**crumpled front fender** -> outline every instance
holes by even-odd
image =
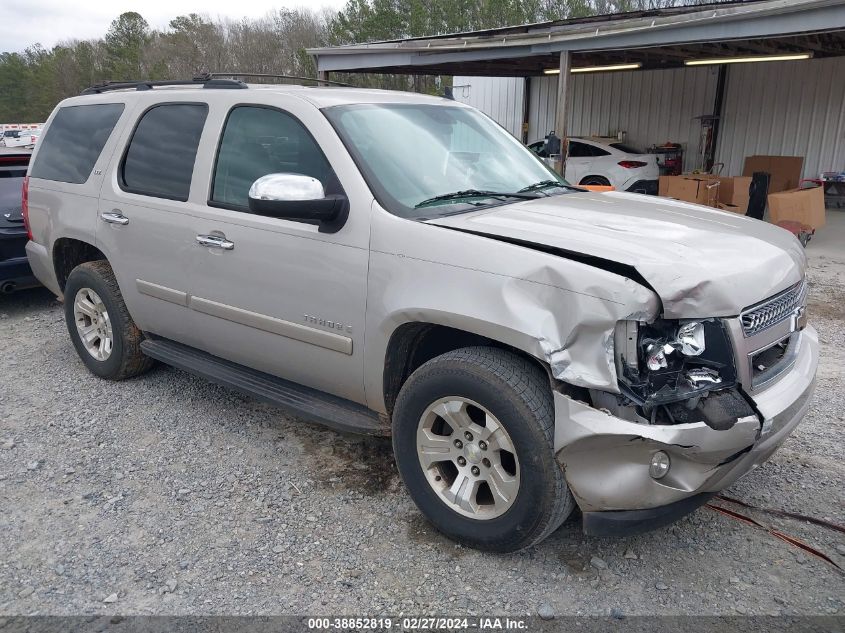
[[[556,379],[578,386],[618,392],[613,346],[614,331],[618,320],[633,319],[652,320],[660,310],[658,296],[643,285],[622,275],[548,253],[376,212],[373,217],[368,288],[365,376],[368,406],[384,411],[382,387],[385,354],[392,334],[406,323],[432,323],[476,334],[523,351],[546,363]]]

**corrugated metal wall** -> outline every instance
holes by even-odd
[[[804,177],[817,177],[820,171],[845,170],[845,57],[814,60],[733,65],[728,70],[723,121],[717,151],[717,161],[725,163],[724,173],[734,175],[742,172],[744,157],[757,154],[804,156]]]
[[[625,131],[627,143],[644,148],[667,141],[678,142],[685,146],[690,168],[699,144],[700,124],[694,117],[712,113],[716,83],[716,71],[710,67],[634,72],[602,73],[574,75],[568,125],[571,136],[615,136],[618,131]],[[519,137],[522,109],[523,80],[519,78],[454,77],[456,99],[477,107],[498,121],[515,136]],[[557,76],[531,77],[528,139],[530,143],[542,138],[553,129],[557,90]]]
[[[745,157],[756,154],[805,156],[804,177],[813,177],[824,171],[845,169],[845,57],[813,60],[731,65],[728,69],[723,115],[716,160],[725,163],[723,174],[741,174]],[[612,135],[623,129],[629,144],[643,148],[667,141],[679,142],[686,148],[684,169],[691,170],[702,166],[699,151],[700,124],[696,117],[713,112],[717,79],[717,67],[689,67],[680,69],[574,75],[568,123],[571,136]],[[456,98],[485,111],[518,138],[521,130],[523,81],[519,78],[454,77]],[[554,128],[557,76],[531,77],[528,142],[539,140]]]
[[[686,152],[686,165],[690,168],[696,167],[695,158],[699,148],[700,124],[696,117],[712,113],[716,87],[716,70],[703,67],[652,71],[584,74],[574,75],[568,121],[568,131],[571,136],[615,136],[620,130],[626,133],[625,139],[628,144],[644,149],[651,145],[668,141],[682,143]],[[554,111],[556,103],[557,76],[531,79],[531,115],[529,119],[529,142],[540,139],[554,127]]]
[[[521,138],[523,111],[524,78],[468,77],[453,77],[453,93],[456,100],[474,107],[489,115],[517,138]]]
[[[529,100],[528,140],[530,144],[545,137],[554,127],[558,82],[556,76],[546,76],[542,77],[531,77],[529,91]]]

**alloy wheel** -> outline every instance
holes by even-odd
[[[443,502],[461,515],[481,520],[488,520],[502,515],[513,505],[518,493],[520,482],[519,465],[513,443],[505,428],[496,417],[476,402],[459,396],[450,396],[433,402],[420,417],[417,433],[417,451],[420,463],[429,484]]]
[[[108,312],[100,296],[93,290],[89,288],[81,288],[76,294],[73,307],[74,319],[78,334],[85,349],[92,357],[99,361],[106,361],[111,354],[113,347],[113,339],[112,328]]]

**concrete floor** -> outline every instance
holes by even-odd
[[[810,261],[819,256],[837,260],[845,265],[845,209],[828,208],[826,215],[826,225],[818,230],[809,243],[806,250]]]

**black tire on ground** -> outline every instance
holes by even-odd
[[[113,380],[122,380],[139,375],[149,370],[154,364],[154,360],[142,353],[140,346],[143,336],[129,314],[121,294],[114,274],[108,262],[104,260],[81,263],[70,272],[64,291],[64,304],[66,325],[71,339],[81,360],[92,373],[103,378]],[[78,291],[88,287],[99,295],[106,309],[111,324],[113,344],[111,352],[107,359],[101,361],[95,358],[86,350],[76,326],[74,314],[74,304]]]
[[[607,178],[600,176],[587,176],[581,180],[580,185],[606,186],[610,186],[610,182]]]
[[[572,511],[575,504],[553,452],[554,420],[553,398],[548,377],[535,363],[505,350],[489,347],[469,347],[446,353],[429,361],[416,370],[402,387],[393,412],[393,445],[399,472],[411,496],[421,511],[436,528],[454,540],[471,547],[491,551],[510,552],[538,543],[559,527]],[[481,520],[462,515],[450,507],[430,485],[418,456],[417,431],[423,414],[436,400],[456,396],[472,400],[487,409],[505,428],[513,443],[520,470],[519,488],[512,505],[500,516]]]

